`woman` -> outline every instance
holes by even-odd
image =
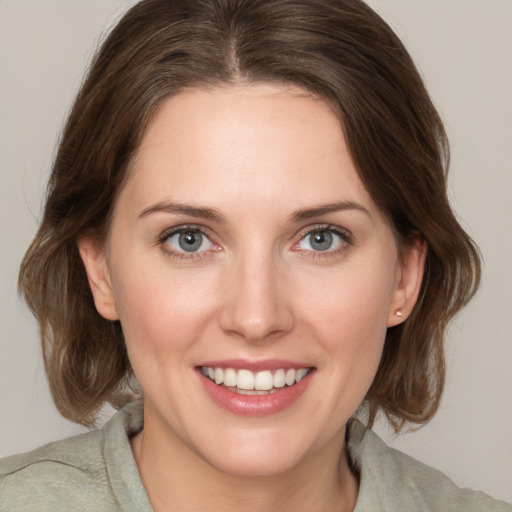
[[[112,509],[131,510],[510,510],[509,506],[479,493],[458,489],[445,476],[390,450],[353,416],[358,410],[370,426],[381,410],[398,432],[407,422],[423,424],[435,414],[444,383],[443,335],[447,322],[473,295],[480,279],[478,250],[456,221],[446,198],[447,144],[442,124],[406,51],[387,25],[360,1],[143,1],[132,8],[105,41],[77,98],[64,132],[51,178],[43,223],[21,266],[20,287],[40,323],[47,370],[55,402],[64,417],[89,425],[104,402],[124,407],[104,429],[3,461],[0,504],[7,510]]]

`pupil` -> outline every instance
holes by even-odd
[[[332,234],[327,231],[320,231],[313,235],[311,245],[315,250],[320,251],[324,251],[330,248],[332,244]]]
[[[179,242],[180,248],[187,252],[191,252],[195,251],[201,247],[202,241],[202,235],[198,232],[188,231],[181,234],[179,238]]]

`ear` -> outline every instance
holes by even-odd
[[[105,250],[102,244],[90,237],[84,237],[77,240],[78,249],[85,267],[97,311],[108,320],[114,321],[119,319],[115,303],[113,291],[105,254]]]
[[[423,277],[427,248],[426,241],[418,234],[413,240],[403,245],[400,251],[400,260],[395,287],[388,316],[387,326],[390,327],[397,325],[404,321],[411,313],[418,298]]]

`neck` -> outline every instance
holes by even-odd
[[[328,446],[310,454],[299,463],[284,473],[258,476],[243,476],[228,474],[217,469],[204,460],[181,441],[169,436],[166,443],[162,443],[162,437],[154,434],[151,424],[145,424],[144,430],[131,440],[133,451],[147,494],[155,512],[170,511],[190,512],[200,510],[219,512],[236,510],[240,512],[283,512],[305,510],[309,512],[338,511],[353,511],[357,497],[358,485],[357,479],[350,466],[345,444],[345,435],[342,431],[330,441]]]

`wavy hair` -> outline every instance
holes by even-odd
[[[444,128],[412,59],[391,28],[361,0],[143,0],[132,7],[108,35],[94,58],[65,125],[50,177],[42,223],[20,266],[19,288],[39,323],[46,370],[55,403],[63,416],[79,423],[92,424],[99,409],[107,401],[117,408],[134,398],[130,383],[132,374],[119,322],[109,322],[97,313],[77,246],[77,238],[89,233],[104,241],[115,201],[149,120],[164,99],[185,89],[235,83],[275,82],[298,85],[326,101],[337,113],[357,171],[376,204],[392,224],[398,241],[405,244],[419,234],[429,246],[420,298],[411,316],[402,324],[388,330],[380,367],[364,402],[371,425],[381,409],[398,432],[406,422],[427,423],[438,407],[445,379],[444,336],[447,323],[475,292],[480,278],[479,250],[457,221],[447,199],[446,184],[449,150]]]

